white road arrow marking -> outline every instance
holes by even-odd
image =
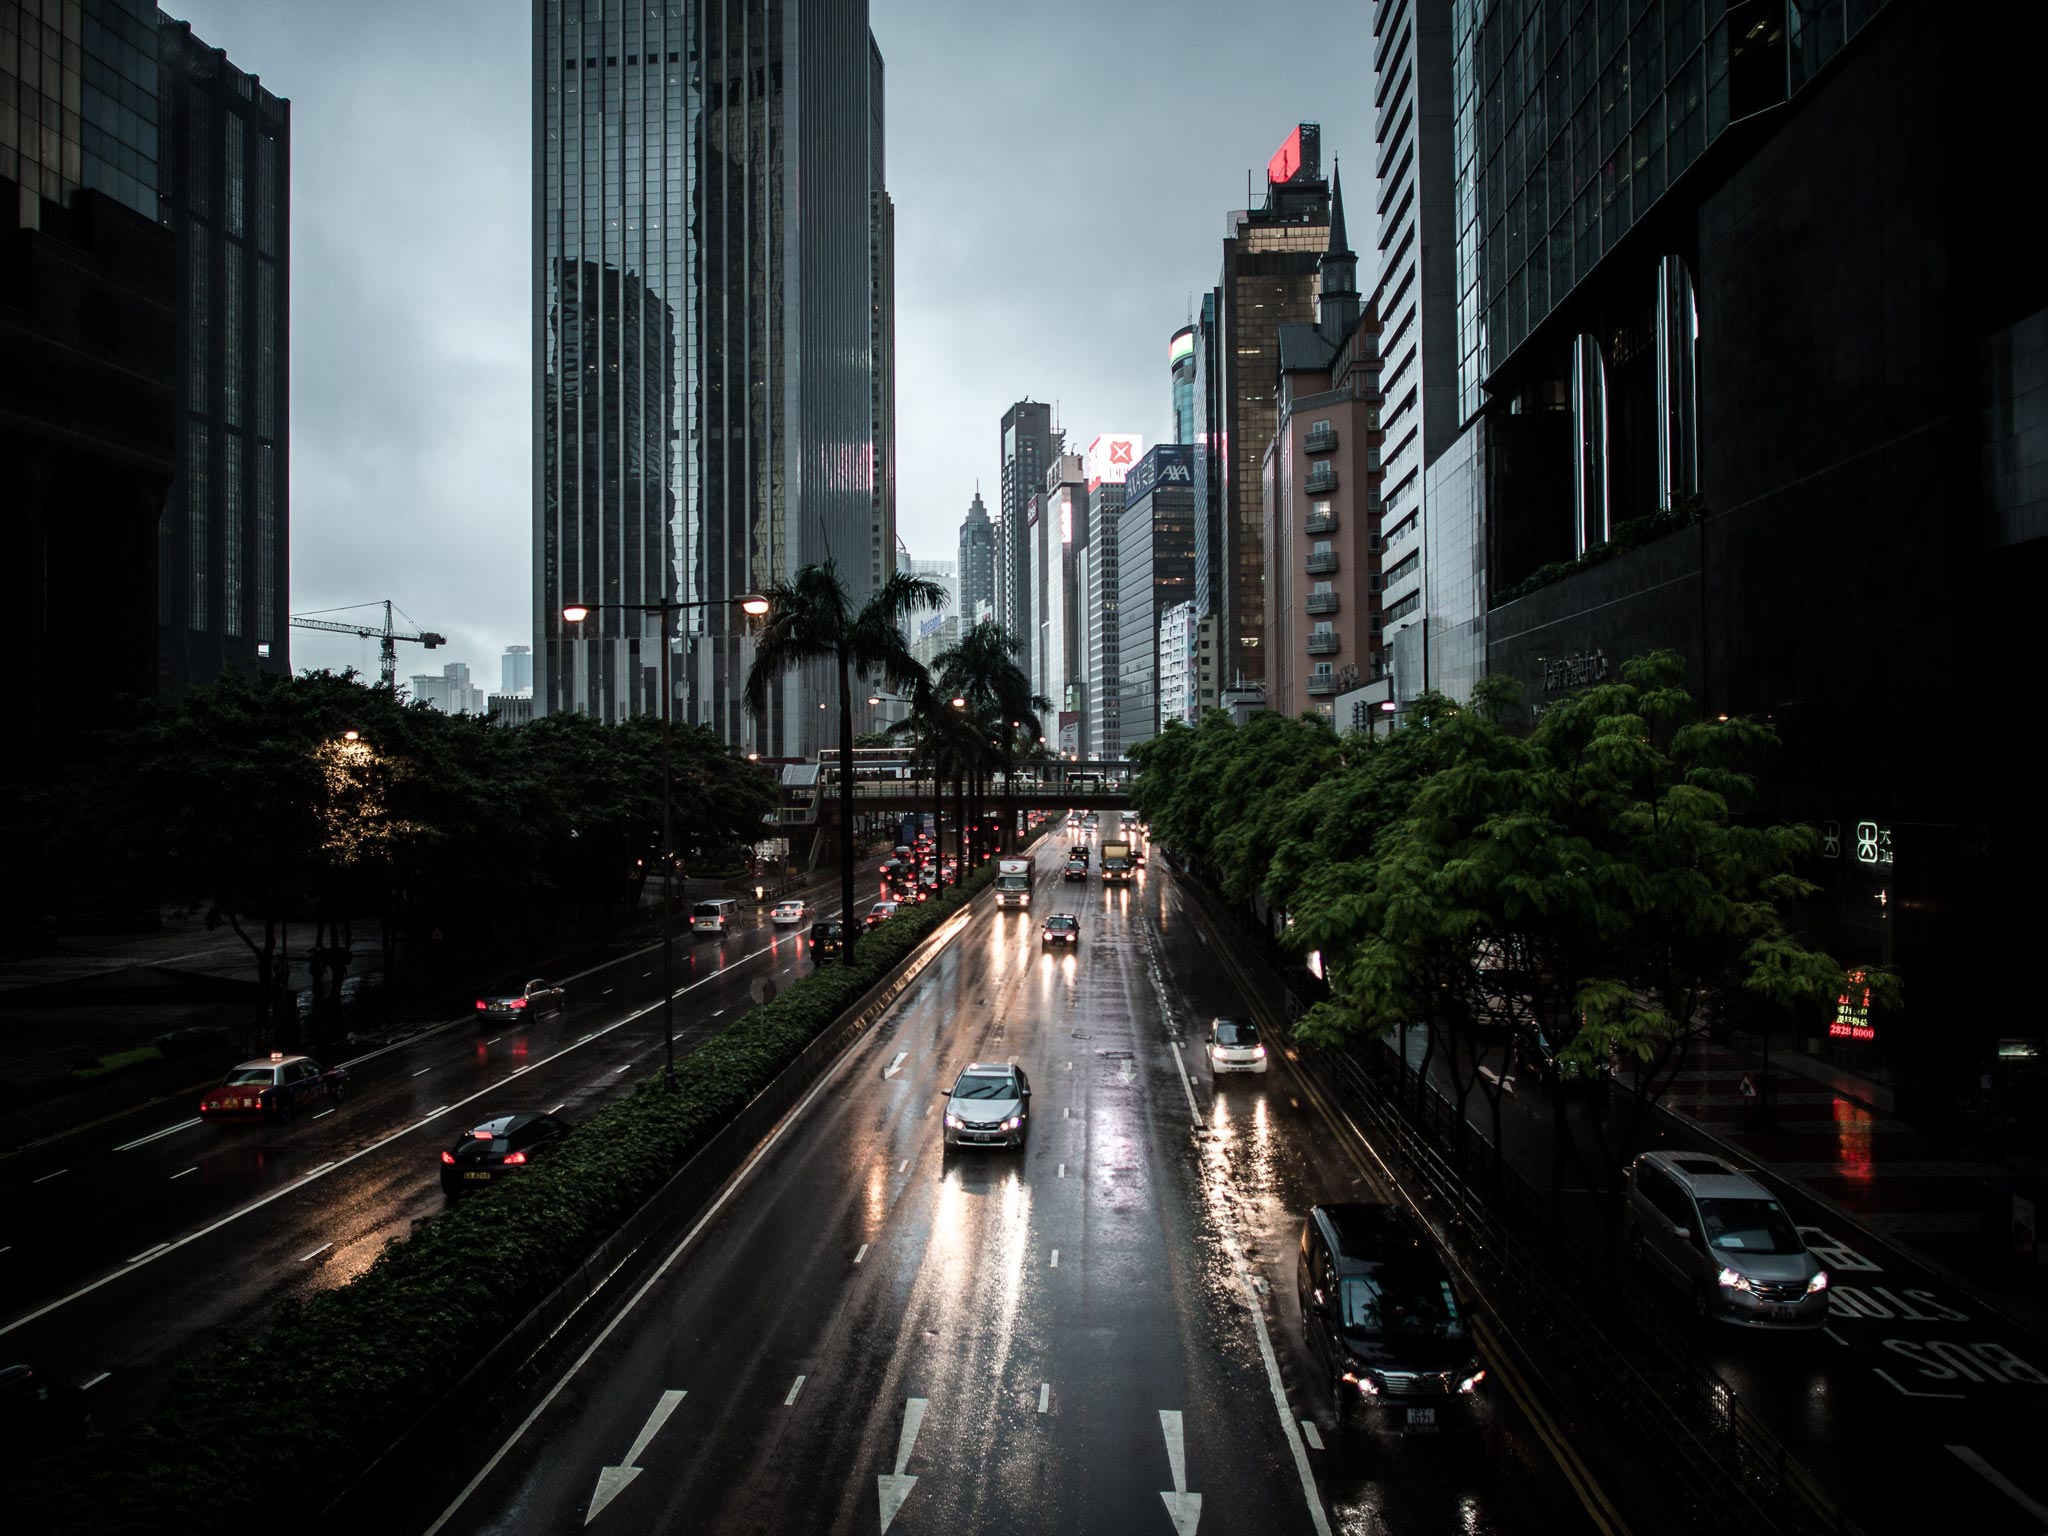
[[[886,1080],[892,1078],[899,1072],[902,1064],[907,1058],[907,1052],[898,1052],[889,1067],[885,1069],[882,1077]]]
[[[1195,1536],[1201,1510],[1202,1494],[1188,1492],[1186,1486],[1186,1468],[1182,1414],[1178,1411],[1160,1410],[1159,1417],[1168,1455],[1174,1489],[1161,1495],[1178,1536]]]
[[[636,1478],[642,1470],[637,1464],[648,1445],[686,1395],[685,1390],[665,1390],[628,1452],[622,1465],[601,1467],[593,1498],[586,1513],[585,1526],[591,1523],[606,1506]]]
[[[927,1404],[925,1399],[912,1398],[907,1400],[894,1473],[878,1476],[878,1488],[881,1532],[886,1533],[918,1478],[904,1474],[913,1451]]]

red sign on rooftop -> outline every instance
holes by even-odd
[[[1301,128],[1297,126],[1268,162],[1267,172],[1269,184],[1285,183],[1291,180],[1301,168],[1302,160]]]

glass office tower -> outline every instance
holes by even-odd
[[[751,642],[734,598],[830,558],[857,603],[872,590],[876,455],[875,223],[880,175],[881,72],[861,0],[734,0],[717,8],[678,3],[625,7],[599,0],[534,0],[534,624],[537,709],[586,711],[608,720],[660,709],[660,634],[655,619],[600,610],[576,628],[561,621],[564,604],[706,602],[679,617],[670,709],[767,755],[815,752],[827,680],[801,672],[782,678],[758,720],[743,702]]]

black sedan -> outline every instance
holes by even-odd
[[[503,1178],[516,1176],[557,1149],[566,1137],[570,1127],[550,1114],[520,1112],[497,1116],[476,1124],[440,1155],[440,1178],[445,1193],[452,1197],[467,1190],[484,1187]]]
[[[487,1020],[496,1021],[522,1020],[563,1011],[566,1007],[566,992],[563,987],[535,977],[519,989],[485,994],[476,999],[476,1008]]]
[[[1089,865],[1085,860],[1074,859],[1069,861],[1064,868],[1063,875],[1063,880],[1084,882],[1088,879]]]
[[[839,958],[843,953],[845,942],[843,924],[837,920],[826,920],[813,923],[808,936],[808,949],[813,962],[819,962]]]

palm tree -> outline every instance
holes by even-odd
[[[947,592],[939,582],[895,572],[856,611],[832,560],[801,567],[791,580],[774,582],[765,592],[771,608],[759,635],[746,686],[748,705],[758,713],[765,710],[769,685],[788,669],[820,660],[836,666],[840,700],[840,857],[842,877],[842,921],[850,938],[855,920],[854,837],[854,742],[853,689],[855,676],[883,678],[894,689],[914,688],[924,680],[926,670],[914,660],[902,636],[902,619],[917,611],[943,608]]]
[[[1014,773],[1020,748],[1034,744],[1042,733],[1041,714],[1052,710],[1051,700],[1032,693],[1029,679],[1015,661],[1022,646],[1000,625],[980,624],[970,628],[957,644],[935,658],[933,669],[941,694],[967,700],[967,712],[979,722],[982,735],[988,739],[1005,773],[1004,842],[1015,826]],[[985,763],[983,782],[997,759],[993,757]]]

